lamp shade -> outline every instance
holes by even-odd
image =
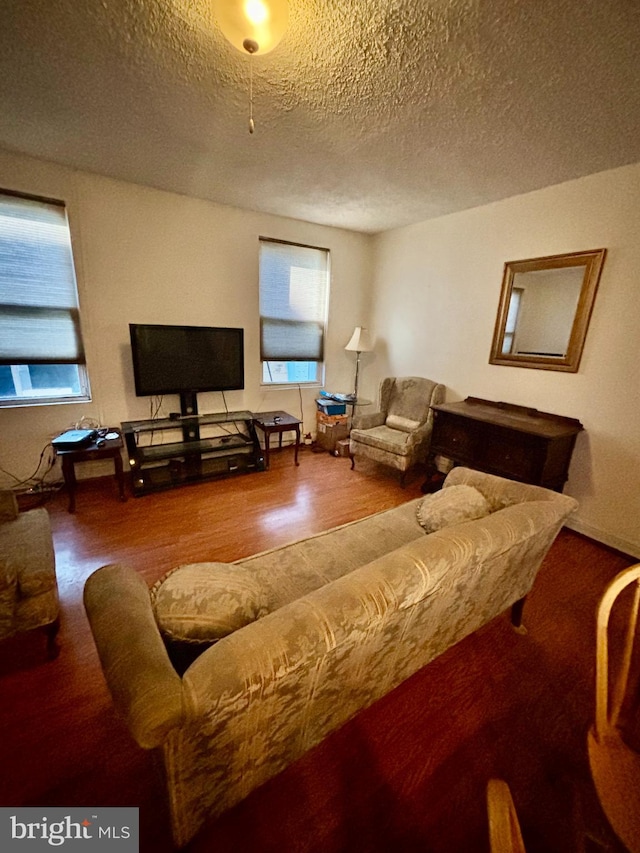
[[[265,54],[272,50],[280,41],[288,26],[288,0],[214,0],[214,13],[221,30],[230,43],[240,51],[255,54]]]
[[[345,347],[345,350],[359,352],[367,352],[373,349],[369,333],[367,329],[363,327],[356,327],[351,338]]]

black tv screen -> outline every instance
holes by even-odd
[[[138,324],[129,324],[130,332],[136,395],[146,396],[188,392],[237,390],[244,388],[244,367],[243,328],[233,328]]]

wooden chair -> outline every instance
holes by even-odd
[[[490,847],[491,853],[526,853],[515,806],[507,783],[500,779],[491,779],[488,784],[487,791],[487,806],[488,814]]]
[[[595,723],[588,735],[588,749],[591,772],[601,805],[614,832],[631,853],[640,853],[640,754],[629,746],[623,738],[620,722],[621,714],[629,688],[629,677],[634,657],[634,647],[640,644],[638,633],[638,614],[640,602],[640,563],[618,574],[606,589],[599,606],[597,617],[596,663],[596,706]],[[610,696],[609,683],[609,617],[615,602],[624,589],[635,582],[635,588],[627,625],[621,663]]]

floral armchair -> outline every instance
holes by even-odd
[[[59,624],[59,605],[54,552],[49,516],[44,507],[19,513],[15,495],[10,491],[0,491],[0,640],[17,633],[39,628],[44,631],[47,638],[47,657],[52,658],[57,657],[58,649],[56,640]]]
[[[382,380],[379,395],[379,408],[377,412],[354,417],[350,437],[350,453],[352,470],[357,458],[366,458],[397,469],[401,472],[401,482],[403,486],[406,473],[412,466],[426,461],[429,447],[433,422],[433,413],[430,407],[444,400],[445,386],[425,378],[413,377],[390,377]]]

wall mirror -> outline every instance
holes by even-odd
[[[505,263],[500,300],[489,362],[495,364],[571,372],[577,372],[605,256],[606,248],[590,251],[509,262]]]

